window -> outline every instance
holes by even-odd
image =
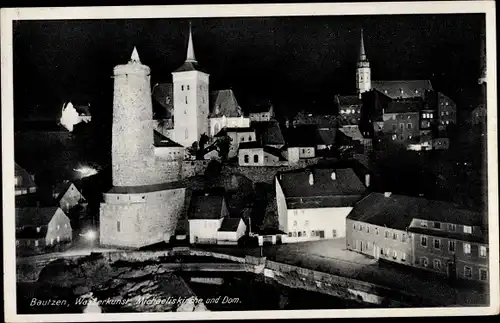
[[[396,131],[397,127],[396,123],[395,125],[394,123],[392,126],[393,131]]]
[[[302,232],[300,230],[298,233],[298,237],[301,237],[302,236]]]
[[[426,247],[427,247],[427,237],[425,236],[421,236],[421,246]]]
[[[448,231],[454,232],[455,230],[456,232],[456,225],[454,224],[448,224]]]
[[[248,155],[244,155],[244,163],[249,163],[249,156]]]
[[[433,266],[435,270],[440,270],[441,268],[441,261],[439,259],[435,259],[433,262]]]
[[[181,85],[181,91],[184,91],[184,85]]]
[[[307,219],[305,222],[305,226],[308,226],[309,225],[309,221]]]
[[[332,231],[332,237],[335,237],[333,238],[337,237],[337,232],[334,228]]]
[[[389,238],[390,234],[387,230],[385,233],[385,238]]]
[[[406,235],[404,234],[402,234],[401,240],[402,242],[406,242]]]
[[[489,278],[487,276],[487,269],[480,268],[479,271],[479,278],[481,281],[485,281]]]
[[[428,224],[426,220],[421,220],[421,224],[420,222],[421,227],[423,227],[427,228],[428,226]]]
[[[472,232],[472,227],[470,226],[463,226],[463,232],[466,233],[471,234]]]
[[[393,259],[397,259],[397,252],[398,251],[394,250],[393,249],[392,254]]]
[[[379,233],[379,232],[378,228],[375,228],[375,234],[378,235]]]
[[[186,127],[185,132],[185,139],[188,139],[188,130]]]
[[[470,255],[471,253],[471,244],[469,243],[464,243],[463,246],[463,250],[465,255]]]
[[[293,224],[293,226],[297,226],[297,221],[294,221]]]
[[[40,232],[41,228],[39,227],[37,227],[36,230],[38,233]]]
[[[254,155],[254,163],[258,163],[259,161],[259,156],[258,155]]]
[[[434,239],[434,248],[436,249],[440,249],[440,239]]]
[[[185,103],[188,104],[188,100],[186,95],[185,98]]]
[[[467,266],[464,266],[464,277],[467,278],[471,278],[472,276],[472,271],[471,267]]]
[[[384,248],[380,248],[380,254],[383,255],[384,255]]]
[[[404,125],[402,122],[400,125],[400,129],[403,130],[404,130]]]
[[[479,251],[480,251],[479,253],[481,257],[486,257],[487,255],[487,250],[486,246],[480,246]]]
[[[39,244],[39,241],[37,240],[35,240],[35,246],[36,248]]]
[[[187,86],[187,90],[190,90],[190,86],[188,84]]]
[[[433,228],[436,229],[441,229],[441,223],[439,222],[434,222],[433,224]]]
[[[292,232],[289,232],[288,235],[290,237],[292,237]]]
[[[398,234],[397,233],[393,233],[393,239],[396,240],[397,240],[398,236]]]
[[[407,253],[403,252],[401,254],[401,261],[404,261],[402,262],[406,261],[406,254]]]
[[[68,228],[68,224],[67,223],[63,226],[66,228]]]
[[[356,230],[356,223],[353,224],[353,229]]]
[[[293,232],[293,237],[297,237],[297,232]]]
[[[370,233],[370,228],[367,224],[366,228],[366,232],[369,233]]]
[[[120,221],[117,221],[117,232],[121,232],[121,230]]]
[[[410,123],[407,124],[407,129],[412,129],[412,124]]]
[[[56,230],[59,230],[60,229],[60,225],[57,225],[56,228]]]
[[[420,260],[421,264],[423,267],[427,267],[428,265],[428,259],[424,257],[423,256]]]
[[[449,248],[447,249],[451,252],[455,252],[456,242],[451,240],[448,243]]]
[[[364,226],[361,224],[360,227],[360,231],[363,231]]]

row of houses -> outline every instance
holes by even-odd
[[[276,198],[279,228],[284,234],[281,241],[291,243],[345,237],[347,249],[379,259],[430,271],[450,277],[481,281],[488,281],[488,254],[487,227],[482,214],[461,208],[455,204],[421,198],[384,193],[369,192],[370,175],[356,172],[351,168],[311,168],[277,174],[275,180]]]

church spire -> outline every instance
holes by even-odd
[[[189,24],[189,36],[188,45],[187,49],[186,62],[196,62],[196,58],[195,57],[193,43],[192,38],[191,21]]]
[[[364,44],[363,29],[361,29],[361,40],[360,44],[359,59],[360,62],[367,61],[365,50]]]
[[[132,63],[138,63],[140,64],[141,62],[136,48],[134,45],[133,53],[132,51],[131,57],[129,62]]]

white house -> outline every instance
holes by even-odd
[[[262,146],[257,142],[244,142],[239,144],[238,155],[238,164],[241,166],[280,166],[289,165],[281,150],[274,147],[268,146]]]
[[[217,243],[217,235],[224,219],[229,214],[224,195],[218,192],[214,193],[207,192],[203,193],[199,192],[194,192],[191,200],[188,214],[189,230],[189,235],[190,243],[209,244],[213,244]]]
[[[270,121],[274,119],[274,110],[273,105],[268,100],[267,102],[263,102],[256,104],[253,105],[250,110],[249,117],[251,122],[257,121],[258,122],[263,122]]]
[[[59,207],[60,206],[63,211],[67,213],[72,208],[77,205],[83,202],[87,202],[85,198],[80,191],[75,185],[75,184],[69,181],[65,181],[60,184],[56,186],[53,192],[53,196],[55,200]]]
[[[351,168],[317,168],[313,169],[302,169],[278,174],[275,179],[276,195],[279,225],[279,229],[289,235],[282,240],[286,242],[298,242],[323,239],[328,239],[345,236],[346,230],[345,226],[346,218],[356,202],[360,199],[365,190],[365,186]]]
[[[16,230],[16,245],[19,251],[42,251],[46,247],[54,246],[60,243],[71,241],[73,233],[70,220],[60,207],[27,207],[25,208],[15,208]]]
[[[250,125],[250,119],[244,116],[240,106],[239,105],[233,92],[230,88],[225,90],[213,91],[210,95],[210,105],[209,128],[209,136],[214,137],[221,130],[226,127],[233,128],[248,128]]]
[[[222,224],[217,233],[217,244],[226,244],[237,245],[238,241],[246,232],[247,227],[242,218],[225,218],[222,223]]]

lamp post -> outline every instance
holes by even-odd
[[[96,232],[93,230],[89,230],[83,234],[80,234],[80,236],[84,237],[86,241],[88,241],[90,244],[90,249],[91,253],[94,246],[94,243],[97,236]]]

